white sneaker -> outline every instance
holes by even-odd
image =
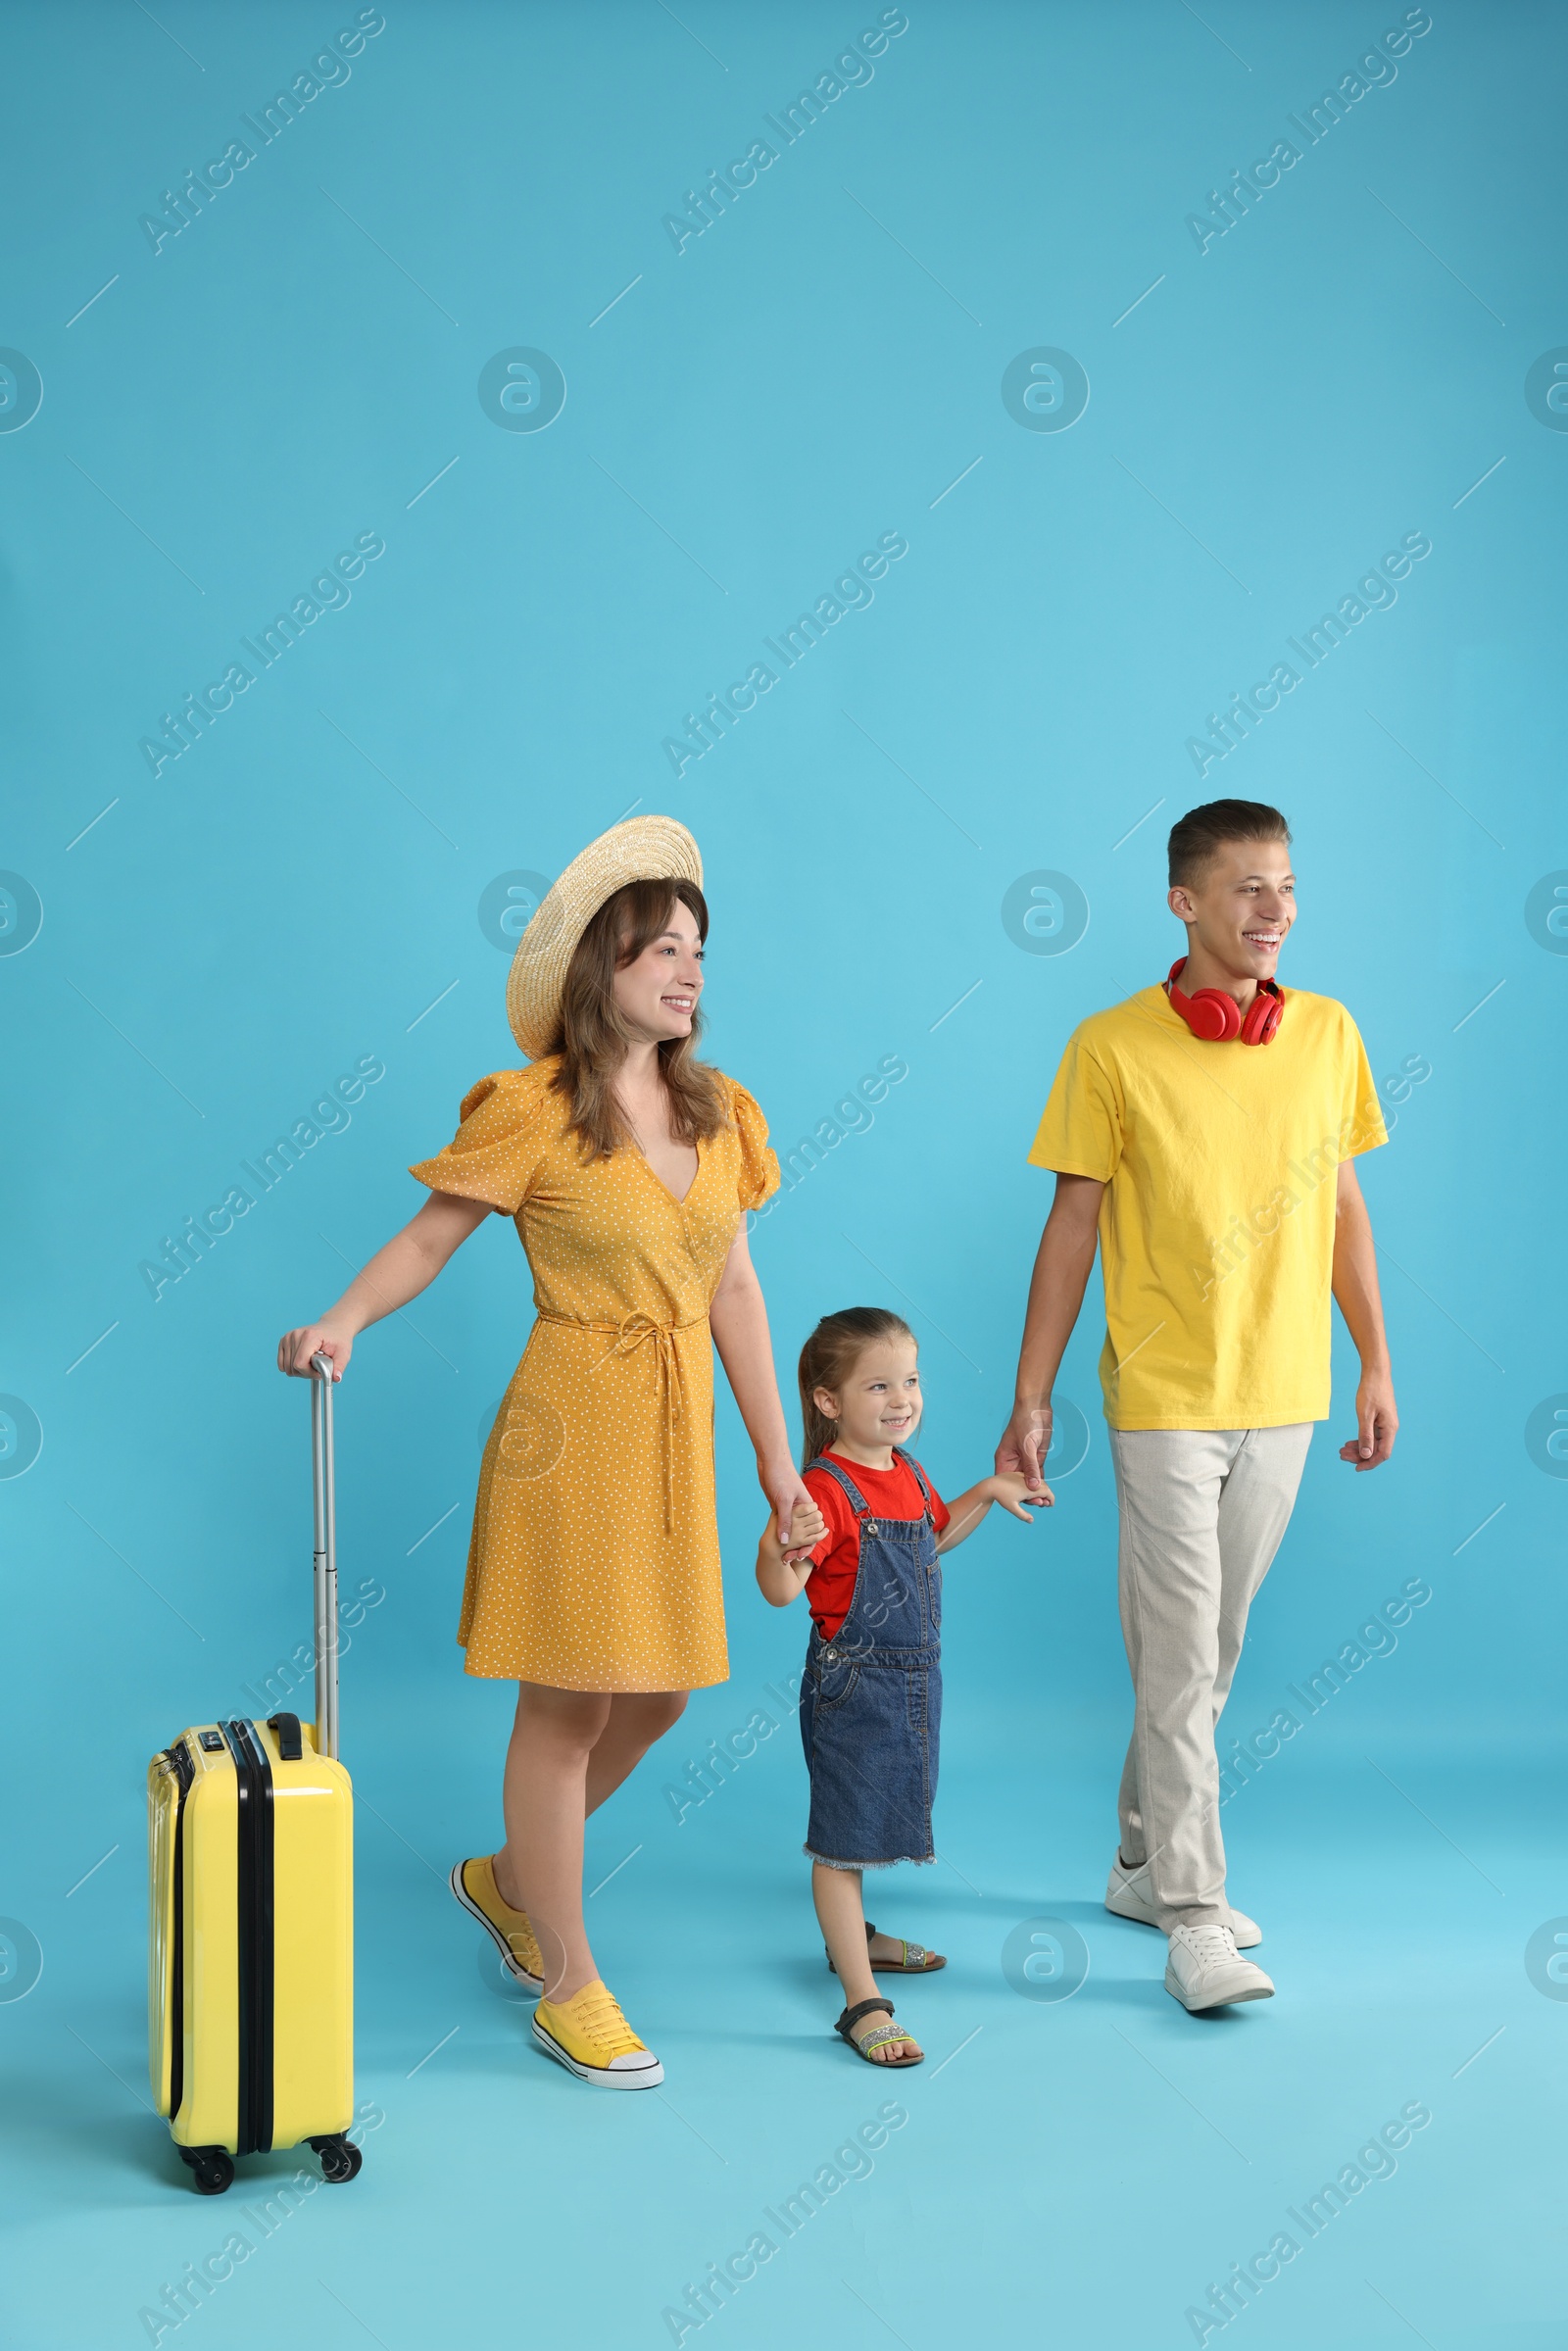
[[[1154,1927],[1159,1924],[1152,1901],[1147,1864],[1130,1871],[1123,1867],[1118,1854],[1113,1861],[1103,1906],[1115,1915]],[[1263,1936],[1259,1926],[1243,1912],[1232,1907],[1230,1914],[1232,1929],[1238,1949],[1250,1949],[1261,1943]]]
[[[1181,1926],[1170,1933],[1164,1987],[1191,2012],[1201,2012],[1228,2004],[1273,1996],[1275,1986],[1267,1975],[1253,1963],[1240,1957],[1235,1936],[1227,1926]]]

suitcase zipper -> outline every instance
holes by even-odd
[[[237,2154],[270,2150],[272,2137],[274,1971],[273,1967],[273,1879],[274,1837],[272,1774],[266,1753],[249,1721],[234,1719],[222,1726],[236,1770],[237,1819],[238,2084]]]
[[[184,1920],[183,1915],[183,1821],[186,1797],[194,1779],[194,1765],[182,1739],[164,1752],[164,1760],[176,1778],[178,1788],[172,1858],[172,1887],[170,1984],[166,2028],[170,2048],[170,2120],[172,2125],[182,2103],[184,2039],[183,2027]]]

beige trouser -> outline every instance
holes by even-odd
[[[1214,1736],[1243,1643],[1249,1607],[1271,1564],[1292,1513],[1313,1423],[1250,1430],[1108,1432],[1119,1501],[1119,1606],[1135,1695],[1134,1725],[1119,1792],[1121,1857],[1129,1865],[1148,1865],[1151,1895],[1162,1927],[1229,1923]]]

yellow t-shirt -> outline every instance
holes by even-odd
[[[1106,1418],[1118,1430],[1277,1427],[1327,1417],[1330,1404],[1331,1278],[1338,1164],[1388,1140],[1362,1042],[1350,1016],[1336,1001],[1290,988],[1276,1037],[1261,1048],[1197,1040],[1156,985],[1080,1023],[1064,1053],[1029,1157],[1031,1164],[1105,1183],[1099,1220],[1107,1330],[1100,1367]]]

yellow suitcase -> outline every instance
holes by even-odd
[[[311,1383],[316,1517],[316,1724],[280,1712],[266,1722],[233,1720],[190,1728],[152,1761],[148,1772],[150,1900],[149,2020],[151,2080],[157,2106],[202,2193],[222,2193],[234,2177],[233,2156],[308,2142],[318,2152],[325,2180],[346,2182],[361,2169],[361,2149],[346,2135],[353,2118],[352,1787],[337,1754],[337,1625],[330,1366]]]

